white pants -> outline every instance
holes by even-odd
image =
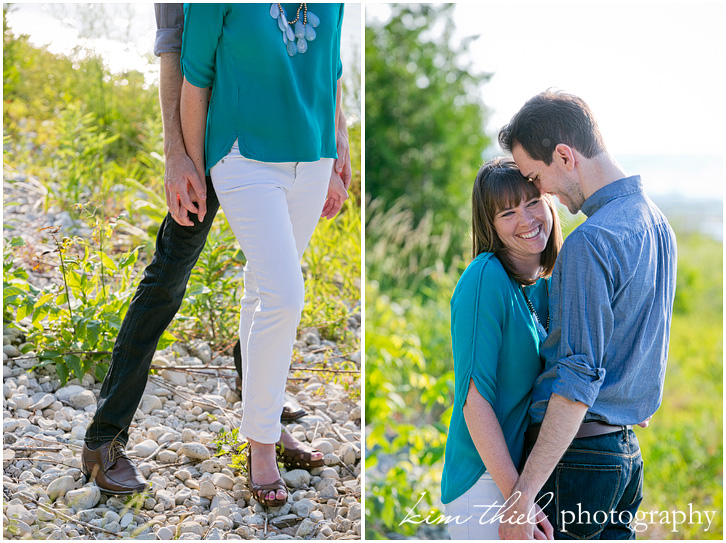
[[[489,473],[485,472],[479,480],[464,494],[445,506],[445,515],[453,519],[447,525],[451,540],[498,540],[499,521],[495,518],[500,512],[500,507],[504,504],[505,500]],[[494,504],[498,506],[488,508]]]
[[[241,303],[240,332],[242,363],[242,388],[243,415],[240,431],[246,437],[262,443],[276,443],[281,437],[280,416],[283,408],[285,388],[297,328],[304,305],[304,284],[300,260],[320,217],[326,196],[334,159],[322,159],[316,162],[265,163],[241,157],[236,141],[228,155],[211,168],[210,173],[215,191],[226,217],[247,260],[244,272],[244,295]]]

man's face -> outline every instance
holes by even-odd
[[[553,153],[554,159],[550,165],[546,165],[543,161],[536,160],[529,156],[520,144],[515,144],[512,150],[513,157],[522,174],[535,184],[540,193],[548,193],[556,196],[561,203],[567,207],[571,214],[575,214],[580,210],[585,200],[577,175],[567,169],[557,155],[557,152]]]

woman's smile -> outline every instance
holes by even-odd
[[[516,235],[519,237],[526,240],[531,239],[538,235],[540,233],[541,229],[541,224],[527,232],[520,234]]]

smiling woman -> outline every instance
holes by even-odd
[[[451,300],[451,330],[454,359],[455,397],[447,441],[442,481],[442,500],[446,505],[446,515],[470,520],[448,525],[451,539],[497,539],[498,509],[492,508],[483,517],[475,504],[503,503],[510,495],[517,478],[524,445],[524,433],[529,423],[527,411],[533,383],[540,371],[539,346],[549,328],[548,283],[562,240],[559,219],[549,196],[540,196],[536,187],[525,178],[511,159],[496,159],[487,163],[479,170],[472,193],[473,261],[462,274]],[[538,519],[543,534],[550,535],[553,528],[540,512]]]

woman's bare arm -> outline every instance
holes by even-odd
[[[204,146],[209,94],[209,88],[200,88],[190,84],[185,77],[182,84],[180,107],[181,127],[187,154],[194,164],[201,180],[205,178]]]
[[[509,497],[519,475],[513,463],[500,425],[490,403],[481,396],[471,379],[463,411],[464,417],[470,434],[477,450],[488,471],[505,499]]]

